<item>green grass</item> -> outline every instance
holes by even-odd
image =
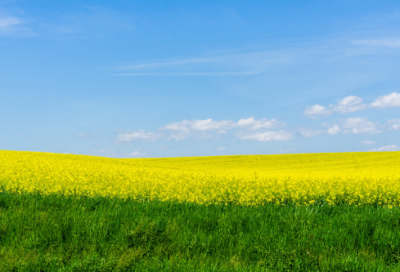
[[[289,207],[267,206],[256,207],[228,206],[208,206],[154,202],[142,203],[103,198],[93,199],[83,199],[0,193],[0,271],[211,271],[400,271],[400,210],[377,207],[355,207],[347,206],[329,207],[325,205],[306,207]]]

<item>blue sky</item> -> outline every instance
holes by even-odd
[[[400,1],[337,0],[333,1],[74,1],[0,1],[0,149],[81,154],[114,157],[158,157],[331,152],[400,150]]]

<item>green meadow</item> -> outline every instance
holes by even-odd
[[[231,205],[205,205],[163,202],[142,202],[104,198],[82,198],[25,194],[21,195],[4,192],[0,194],[0,271],[212,271],[400,271],[400,208],[391,209],[375,206],[328,206],[323,201],[309,207],[279,206],[270,205],[254,207]]]

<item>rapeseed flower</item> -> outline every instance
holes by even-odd
[[[32,152],[0,151],[0,189],[15,193],[37,193],[45,195],[56,194],[94,197],[100,196],[139,200],[154,200],[198,203],[207,205],[213,203],[247,205],[264,205],[268,203],[279,205],[293,204],[298,205],[313,205],[322,201],[330,205],[346,204],[355,206],[375,204],[391,208],[400,205],[400,152],[375,152],[307,154],[205,157],[140,159],[119,159],[78,155]]]

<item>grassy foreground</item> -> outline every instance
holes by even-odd
[[[2,192],[0,196],[0,271],[400,271],[400,208],[391,209],[374,206],[357,207],[346,205],[339,206],[317,205],[297,207],[287,207],[270,205],[251,207],[233,205],[223,206],[160,202],[141,203],[107,198],[81,198],[54,196],[42,196],[30,194],[21,195]]]

